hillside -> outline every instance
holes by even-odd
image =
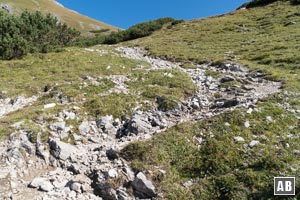
[[[1,0],[0,3],[2,4],[9,5],[9,7],[13,13],[19,13],[24,10],[27,9],[30,11],[36,11],[36,10],[40,11],[44,13],[51,13],[70,26],[84,33],[87,33],[92,30],[107,29],[113,30],[117,30],[118,28],[90,18],[82,15],[76,12],[66,8],[61,5],[54,0],[28,0],[24,1],[16,0]]]
[[[291,5],[288,1],[278,1],[274,3],[249,9],[242,9],[220,16],[194,20],[167,26],[147,37],[121,43],[117,45],[98,45],[88,48],[69,47],[59,52],[30,54],[19,60],[0,61],[0,196],[9,199],[65,199],[101,200],[109,199],[277,199],[273,195],[273,176],[297,176],[300,171],[300,99],[299,75],[300,5]],[[300,198],[298,182],[295,199]]]
[[[127,147],[123,154],[137,171],[146,170],[152,170],[152,176],[166,199],[276,199],[273,195],[273,176],[297,176],[299,172],[299,149],[300,89],[299,84],[300,80],[299,53],[298,54],[300,35],[300,6],[290,5],[289,1],[276,1],[275,3],[250,9],[241,9],[226,15],[190,21],[176,26],[170,29],[165,29],[156,33],[150,37],[137,40],[126,44],[134,46],[138,45],[150,51],[150,55],[184,63],[183,66],[189,67],[193,63],[211,63],[218,66],[224,61],[242,64],[252,70],[260,70],[258,76],[283,83],[282,92],[264,100],[257,105],[232,112],[194,124],[188,123],[177,126],[147,142],[132,144]],[[167,172],[163,177],[156,167],[161,168]],[[299,185],[296,185],[296,195],[299,199]],[[255,142],[259,145],[252,146]]]

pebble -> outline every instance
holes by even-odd
[[[267,116],[266,119],[268,122],[273,122],[273,118],[271,116]]]
[[[250,142],[249,146],[252,148],[259,144],[259,141],[258,140],[254,140]]]
[[[243,137],[237,136],[235,137],[234,138],[235,142],[245,142],[245,139]]]
[[[44,105],[44,109],[54,108],[56,105],[56,103],[52,103]]]
[[[247,120],[244,124],[245,127],[248,128],[250,127],[250,122],[248,121]]]

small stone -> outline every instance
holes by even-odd
[[[76,106],[71,107],[75,110],[80,110],[80,107]]]
[[[159,172],[164,175],[167,173],[165,170],[159,169]]]
[[[44,182],[40,185],[40,190],[45,191],[43,192],[48,192],[54,189],[54,186],[48,181]]]
[[[220,81],[221,83],[230,82],[235,80],[234,77],[228,75],[220,79]]]
[[[271,116],[267,116],[266,119],[268,122],[273,122],[273,120]]]
[[[90,137],[89,140],[90,141],[96,144],[100,144],[102,140],[100,139],[102,138],[94,137]]]
[[[77,141],[81,141],[82,139],[83,138],[79,135],[75,134],[73,134],[74,140]]]
[[[80,132],[82,135],[86,135],[90,130],[89,122],[85,121],[83,121],[79,126],[78,128]]]
[[[112,148],[106,151],[106,156],[107,156],[109,160],[114,160],[118,158],[119,158],[119,156],[117,152],[113,149]]]
[[[81,184],[89,184],[90,183],[90,179],[86,176],[82,174],[78,174],[78,176],[77,174],[73,180],[71,181],[76,182],[77,182]]]
[[[245,127],[248,128],[250,127],[250,122],[248,121],[247,120],[244,124]]]
[[[70,188],[72,191],[81,192],[81,184],[76,182],[75,182],[71,184]]]
[[[195,101],[192,102],[192,107],[195,109],[199,109],[200,107],[200,106],[199,102]]]
[[[230,123],[226,122],[223,124],[228,127],[230,126]]]
[[[258,140],[254,140],[250,142],[249,146],[252,148],[258,144],[259,144],[259,141]]]
[[[72,112],[64,111],[63,112],[64,114],[66,119],[69,120],[69,119],[72,120],[76,119],[76,114]]]
[[[201,108],[200,107],[200,104],[198,99],[197,98],[193,98],[191,104],[192,108],[197,109]]]
[[[215,105],[212,107],[223,108],[228,108],[236,106],[240,103],[237,99],[218,99],[215,101]]]
[[[67,169],[69,170],[75,174],[80,174],[80,166],[78,164],[74,163]]]
[[[44,105],[44,109],[47,109],[55,107],[57,105],[55,103],[52,103]]]
[[[245,139],[243,137],[237,136],[235,137],[234,138],[235,142],[245,142]]]
[[[153,136],[150,134],[145,134],[144,137],[145,140],[147,140],[151,138]]]
[[[59,181],[57,180],[53,182],[53,186],[58,189],[62,189],[63,188],[67,185],[68,181],[66,180]]]
[[[76,198],[76,192],[75,191],[71,191],[68,195],[69,198]]]
[[[175,76],[173,74],[169,73],[164,73],[165,78],[166,77],[173,78]]]
[[[102,130],[104,133],[108,134],[112,134],[112,135],[116,134],[117,129],[113,126],[113,118],[110,114],[110,116],[105,116],[101,118],[96,120],[96,124],[98,128]]]
[[[188,188],[192,186],[193,184],[194,183],[190,180],[184,183],[183,184],[184,187]]]
[[[61,131],[65,129],[66,122],[65,124],[64,120],[63,122],[57,122],[50,125],[49,128],[54,131]]]
[[[88,193],[93,191],[92,187],[88,184],[82,184],[81,186],[82,192],[87,192]]]
[[[293,149],[293,153],[297,155],[299,155],[300,154],[300,150],[295,149],[294,151]]]
[[[114,169],[110,169],[108,172],[108,176],[111,178],[116,178],[118,176],[118,172]]]
[[[68,196],[69,195],[71,191],[69,187],[64,187],[62,191],[62,194],[66,196]]]
[[[252,114],[253,110],[254,109],[250,108],[247,110],[247,114]]]
[[[29,185],[30,187],[35,188],[39,188],[45,181],[46,183],[46,179],[41,177],[37,177],[33,179]]]

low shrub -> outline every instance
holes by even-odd
[[[1,34],[0,43],[0,59],[7,59],[20,58],[28,53],[40,52],[44,53],[52,51],[56,51],[61,48],[71,43],[76,37],[80,35],[78,31],[72,28],[69,28],[66,24],[59,22],[57,18],[49,14],[45,16],[39,11],[32,13],[25,11],[19,16],[10,15],[6,13],[0,11],[0,30]]]
[[[139,38],[151,35],[154,31],[160,30],[165,24],[171,24],[167,27],[169,28],[175,25],[183,22],[185,20],[176,20],[172,18],[168,17],[166,18],[159,18],[159,19],[147,22],[140,23],[135,25],[131,27],[126,30],[122,30],[117,32],[113,32],[108,35],[102,33],[106,33],[107,31],[95,31],[92,33],[96,33],[96,36],[88,38],[81,38],[76,41],[73,43],[75,46],[86,47],[95,45],[100,44],[114,44]]]

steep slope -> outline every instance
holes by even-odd
[[[68,25],[77,29],[84,33],[86,33],[92,30],[104,29],[117,30],[117,28],[99,21],[89,18],[69,9],[66,8],[61,5],[54,0],[28,0],[24,1],[16,0],[1,0],[0,3],[7,5],[9,5],[9,7],[13,13],[18,13],[26,9],[34,11],[34,10],[38,10],[45,13],[51,13],[57,17],[64,22],[66,22]]]

